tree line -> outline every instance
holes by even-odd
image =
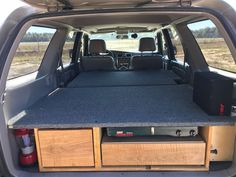
[[[197,38],[219,38],[221,37],[217,28],[215,27],[209,27],[205,28],[197,30],[192,31],[194,36]]]
[[[42,33],[28,32],[30,33],[26,33],[21,41],[24,42],[47,42],[51,40],[54,34],[52,33]]]
[[[30,33],[25,33],[27,34],[23,37],[22,42],[47,42],[51,40],[54,34],[52,33],[36,33],[28,32]],[[192,31],[194,36],[197,38],[219,38],[220,36],[218,29],[215,27],[209,27],[201,29]],[[67,40],[68,41],[72,41],[74,40],[72,37],[72,39],[68,37]]]
[[[55,33],[41,33],[29,32],[25,34],[21,41],[22,42],[47,42],[51,40],[54,34]],[[71,38],[68,36],[66,40],[69,41],[74,41],[74,37],[72,38]]]

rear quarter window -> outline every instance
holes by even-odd
[[[31,26],[27,31],[23,38],[22,38],[20,43],[17,49],[14,57],[12,61],[8,75],[8,80],[11,79],[25,75],[29,74],[38,70],[39,68],[45,53],[52,38],[56,31],[56,29],[42,27],[36,26]]]
[[[215,68],[232,72],[236,73],[236,67],[234,59],[224,39],[221,35],[219,31],[212,21],[208,20],[204,20],[204,21],[195,22],[195,23],[188,24],[188,28],[190,29],[196,40],[203,54],[207,64],[211,67]]]
[[[171,40],[174,50],[175,59],[178,61],[183,62],[184,62],[184,52],[183,47],[181,42],[180,37],[178,33],[175,28],[171,27],[173,28],[169,28],[168,30]]]
[[[69,65],[71,62],[71,52],[73,49],[74,44],[75,40],[75,35],[77,34],[73,31],[71,31],[67,36],[65,43],[63,47],[62,56],[62,60],[63,66]]]

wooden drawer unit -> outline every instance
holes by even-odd
[[[127,165],[131,166],[148,165],[205,165],[205,156],[206,144],[200,137],[196,139],[191,140],[191,139],[186,140],[184,139],[177,141],[169,139],[162,140],[156,139],[157,140],[151,139],[135,140],[131,138],[131,141],[126,138],[122,140],[107,137],[103,139],[102,148],[102,162],[104,166],[122,166]]]
[[[37,142],[37,147],[39,162],[42,168],[59,167],[90,167],[94,166],[94,159],[93,144],[92,129],[80,129],[78,130],[37,130],[36,138]]]
[[[92,128],[82,129],[35,129],[35,135],[38,158],[39,166],[39,171],[44,172],[75,171],[209,171],[209,163],[211,139],[211,127],[203,127],[199,128],[199,136],[180,138],[165,136],[130,137],[108,137],[101,128],[97,127]]]

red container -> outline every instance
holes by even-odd
[[[20,150],[19,160],[21,165],[24,166],[29,166],[34,165],[37,161],[37,157],[36,153],[35,148],[34,134],[32,130],[26,129],[17,129],[15,132],[16,139],[19,147],[21,151]]]
[[[35,150],[30,154],[24,155],[26,154],[21,153],[19,159],[21,165],[24,166],[30,166],[34,165],[37,161],[37,155]]]

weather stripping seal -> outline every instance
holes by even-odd
[[[26,111],[22,111],[16,115],[9,120],[8,122],[8,126],[9,128],[13,128],[13,124],[18,121],[26,115]]]

